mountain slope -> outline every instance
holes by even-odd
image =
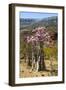
[[[21,30],[26,29],[31,30],[38,27],[44,27],[44,25],[47,29],[48,30],[55,32],[57,32],[57,29],[58,25],[57,27],[58,21],[58,17],[56,16],[52,16],[54,17],[49,17],[41,20],[33,19],[24,19],[20,20],[21,24],[20,22],[20,28]],[[21,23],[21,21],[22,21],[22,22]]]

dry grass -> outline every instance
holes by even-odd
[[[53,76],[57,76],[58,74],[57,70],[58,66],[57,61],[55,60],[53,60],[52,64],[52,68],[51,65],[50,60],[45,60],[46,70],[44,71],[38,71],[40,72],[36,71],[34,71],[31,69],[32,68],[28,66],[27,63],[23,62],[20,62],[20,78],[33,77],[40,77]]]

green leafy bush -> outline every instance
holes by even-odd
[[[45,59],[50,59],[51,56],[55,58],[57,61],[57,47],[51,47],[53,48],[48,47],[44,47],[44,53]]]

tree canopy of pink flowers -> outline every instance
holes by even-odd
[[[42,42],[40,41],[45,42],[49,42],[50,36],[45,27],[39,27],[37,28],[32,30],[33,35],[27,36],[27,43],[28,43],[32,42],[30,43],[38,42]]]

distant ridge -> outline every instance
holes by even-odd
[[[57,29],[58,25],[57,27],[58,21],[58,17],[56,16],[52,16],[54,17],[48,17],[40,20],[34,19],[25,18],[24,20],[24,18],[22,19],[21,17],[20,22],[20,30],[26,29],[31,30],[38,27],[44,27],[44,26],[49,30],[54,31],[52,32],[57,32]]]

